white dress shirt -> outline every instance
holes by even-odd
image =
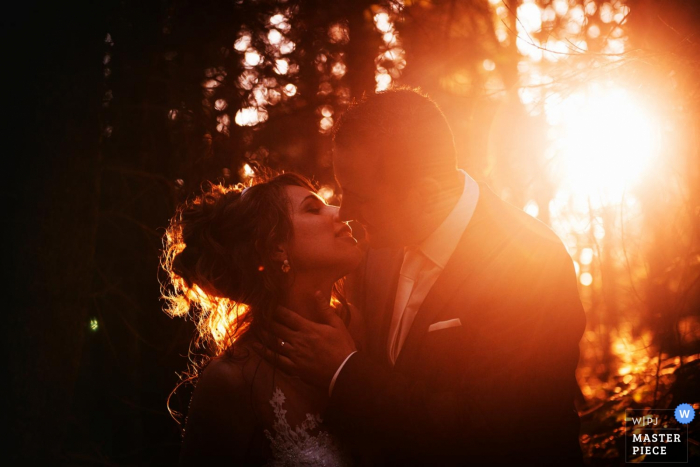
[[[473,215],[479,196],[479,186],[464,170],[460,171],[464,178],[464,186],[462,194],[453,209],[436,230],[419,245],[405,248],[404,258],[400,272],[387,345],[387,351],[392,365],[396,362],[417,313],[428,293],[437,280],[457,246]],[[332,379],[329,389],[331,395],[336,379],[345,364],[354,353],[353,351],[340,366]]]
[[[456,248],[474,212],[479,196],[479,186],[466,172],[460,170],[464,177],[464,186],[462,194],[453,209],[438,228],[418,246],[405,248],[404,259],[401,268],[387,344],[389,360],[394,364],[400,353],[418,311],[423,302],[440,275]]]

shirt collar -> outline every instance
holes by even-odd
[[[421,243],[418,249],[429,259],[443,270],[455,250],[474,212],[479,196],[479,186],[464,170],[458,170],[464,176],[464,186],[463,191],[455,206],[449,214],[435,231]]]

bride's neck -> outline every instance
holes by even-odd
[[[334,282],[333,280],[308,277],[301,275],[294,277],[294,283],[288,288],[281,301],[281,305],[296,312],[305,318],[312,320],[316,320],[314,314],[317,310],[317,306],[315,296],[316,291],[321,291],[324,297],[330,299],[332,289]]]

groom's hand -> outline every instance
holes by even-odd
[[[288,309],[279,306],[269,329],[273,336],[266,341],[273,343],[273,348],[257,347],[264,358],[288,374],[299,377],[311,385],[327,390],[336,371],[346,358],[357,349],[355,343],[341,319],[329,305],[329,301],[318,291],[315,296],[317,321],[311,321]]]

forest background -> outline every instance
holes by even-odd
[[[6,108],[5,142],[6,204],[9,211],[9,295],[4,322],[9,395],[4,399],[12,435],[7,439],[11,459],[30,459],[78,465],[135,465],[174,464],[179,451],[180,427],[165,405],[186,366],[194,329],[191,322],[171,319],[161,311],[158,259],[164,228],[175,207],[206,180],[248,181],[258,166],[292,170],[314,178],[327,201],[340,202],[329,157],[331,128],[354,99],[397,85],[418,86],[440,104],[454,131],[460,166],[476,178],[487,181],[498,195],[549,225],[562,237],[574,260],[589,324],[581,343],[578,408],[582,419],[581,441],[588,465],[618,465],[624,449],[623,428],[626,408],[672,408],[685,401],[700,409],[700,37],[700,3],[692,0],[556,0],[282,1],[115,0],[100,2],[26,2],[9,7],[2,19]],[[171,400],[172,409],[186,413],[189,391],[183,387]],[[696,420],[691,426],[690,458],[700,459]]]

